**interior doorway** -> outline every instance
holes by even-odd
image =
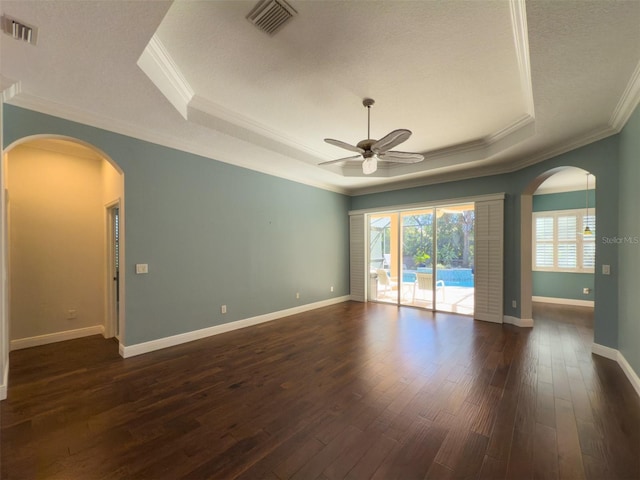
[[[119,313],[120,307],[120,208],[120,202],[118,201],[107,206],[107,311],[107,323],[113,329],[112,334],[116,339],[120,340],[120,317]]]
[[[122,225],[124,187],[123,172],[100,151],[74,139],[46,136],[37,136],[20,140],[7,149],[3,166],[3,186],[11,200],[8,204],[11,211],[6,212],[8,239],[7,260],[12,266],[6,281],[9,294],[10,314],[3,318],[3,328],[10,327],[9,337],[3,347],[13,350],[98,334],[122,337],[123,287],[118,271],[117,282],[107,282],[107,271],[111,275],[109,256],[121,263],[123,246]],[[117,235],[117,242],[104,241],[110,230]],[[109,221],[105,222],[105,205],[116,208],[106,209]],[[117,253],[109,253],[112,246]]]

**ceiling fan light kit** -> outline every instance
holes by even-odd
[[[327,165],[352,161],[361,161],[362,165],[363,173],[367,175],[376,172],[379,160],[392,163],[417,163],[425,159],[421,153],[394,151],[390,150],[396,146],[405,141],[411,136],[412,132],[406,129],[399,129],[391,132],[379,140],[371,139],[370,128],[370,111],[375,102],[372,98],[365,98],[362,103],[367,110],[367,139],[359,141],[355,146],[339,140],[327,138],[325,142],[338,147],[354,152],[358,153],[358,155],[322,162],[318,165]]]

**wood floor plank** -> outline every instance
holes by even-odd
[[[0,403],[0,478],[85,479],[93,480],[205,478],[238,479],[372,479],[449,478],[516,479],[539,478],[640,479],[640,399],[616,362],[592,354],[592,315],[582,307],[534,305],[534,329],[474,321],[467,317],[378,304],[346,302],[124,360],[120,358],[116,342],[95,336],[11,352],[8,399]]]
[[[557,446],[559,462],[559,473],[561,478],[581,479],[585,477],[577,427],[572,404],[568,401],[561,398],[556,398],[555,402],[556,418]]]

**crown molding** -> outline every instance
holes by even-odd
[[[508,173],[513,172],[555,157],[576,149],[591,144],[620,132],[609,126],[604,127],[604,128],[588,133],[581,137],[575,138],[570,141],[553,147],[530,157],[514,163],[510,169],[504,173]]]
[[[526,112],[530,117],[535,117],[535,113],[532,84],[529,52],[528,35],[528,30],[525,0],[510,0],[510,6],[511,20],[513,31],[513,36],[522,90],[524,96]]]
[[[187,108],[194,95],[194,91],[158,37],[154,34],[136,63],[156,87],[178,111],[187,120]]]
[[[609,121],[609,125],[618,133],[620,132],[636,108],[640,103],[640,61],[638,63]]]
[[[0,100],[3,102],[9,102],[13,98],[21,93],[21,83],[19,82],[0,75],[0,92],[1,96]]]

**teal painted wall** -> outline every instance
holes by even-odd
[[[618,238],[622,243],[617,244],[619,259],[619,275],[620,283],[618,300],[619,304],[619,349],[636,373],[640,376],[640,228],[640,214],[638,208],[640,204],[640,190],[638,186],[640,179],[640,107],[637,107],[632,116],[620,134],[620,161],[619,174],[620,178],[619,199],[619,225]],[[610,240],[602,237],[602,241]]]
[[[535,195],[533,197],[533,211],[536,212],[560,210],[585,208],[585,191],[576,191],[574,192],[569,192]],[[587,199],[589,208],[595,208],[595,190],[590,190]]]
[[[532,274],[532,292],[533,296],[547,297],[563,299],[582,300],[593,301],[594,297],[594,274],[558,272],[548,272],[534,271]],[[584,287],[590,288],[591,293],[586,295],[582,293]]]
[[[507,194],[505,202],[504,281],[504,314],[520,318],[520,307],[513,308],[510,301],[520,299],[521,279],[520,197],[536,179],[549,170],[565,166],[575,166],[591,172],[597,177],[596,206],[598,214],[598,236],[614,236],[618,230],[618,195],[603,194],[599,196],[598,192],[618,192],[618,136],[612,136],[512,173],[478,178],[374,194],[356,196],[352,198],[351,209],[356,210],[447,199],[503,192]],[[618,264],[617,247],[599,241],[596,248],[596,272],[600,271],[602,264],[610,264],[613,275],[605,276],[597,274],[594,279],[594,295],[595,305],[594,336],[597,343],[614,348],[618,346],[618,292],[617,269]]]
[[[532,271],[532,288],[533,296],[592,301],[594,300],[594,274],[585,273],[548,272]],[[585,191],[578,191],[538,195],[533,195],[533,212],[539,212],[585,208]],[[590,190],[587,199],[590,208],[595,208],[595,190]],[[582,293],[584,287],[590,288],[590,293],[586,295]]]
[[[125,232],[126,265],[122,267],[126,276],[126,321],[124,345],[131,345],[349,294],[348,221],[349,197],[308,186],[50,116],[11,106],[4,105],[4,141],[7,146],[20,139],[37,134],[57,134],[80,139],[102,150],[123,169],[125,177]],[[149,263],[149,275],[135,275],[135,263]],[[228,313],[223,316],[219,308],[227,304]]]

